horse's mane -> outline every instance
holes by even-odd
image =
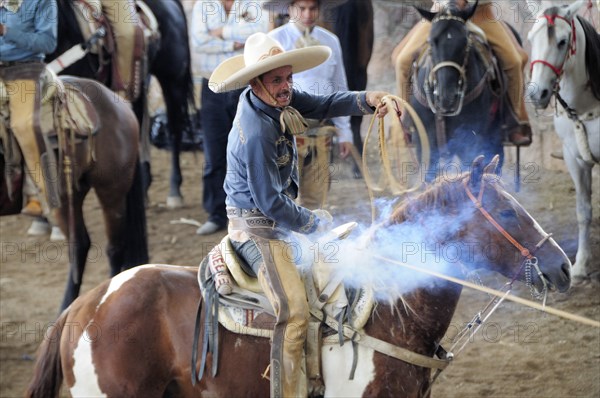
[[[577,19],[582,26],[586,40],[585,59],[587,75],[592,92],[596,99],[600,100],[600,73],[590,73],[590,71],[600,65],[600,34],[597,33],[590,22],[578,15]]]
[[[435,180],[426,190],[414,197],[410,197],[401,203],[393,212],[386,224],[397,224],[415,219],[426,211],[438,207],[449,207],[463,200],[465,195],[462,181],[469,176],[470,173],[465,173],[461,176],[451,180],[443,176]]]

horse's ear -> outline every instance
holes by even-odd
[[[429,11],[419,7],[415,6],[415,7],[421,16],[431,22],[433,19],[437,14],[437,13]]]
[[[470,19],[473,16],[478,5],[478,0],[476,0],[474,4],[472,6],[468,6],[465,10],[461,11],[459,16],[465,20],[466,21]]]
[[[489,164],[486,166],[485,167],[483,171],[484,174],[495,174],[496,172],[497,167],[499,163],[499,155],[495,155]]]
[[[484,167],[483,163],[484,157],[483,155],[478,155],[473,161],[471,167],[471,174],[469,184],[474,191],[478,191],[484,172]]]
[[[565,18],[570,19],[587,3],[587,0],[579,0],[566,7],[568,8],[565,15],[564,16]]]

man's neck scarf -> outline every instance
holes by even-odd
[[[0,8],[2,7],[6,8],[9,12],[15,13],[18,11],[24,0],[0,0]]]
[[[280,116],[280,123],[282,132],[286,132],[286,130],[293,135],[298,135],[306,132],[308,128],[308,124],[302,115],[294,108],[290,106],[286,106],[282,108]],[[257,81],[269,98],[273,106],[277,106],[277,101],[266,88],[263,82],[258,77]]]

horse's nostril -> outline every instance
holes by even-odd
[[[543,89],[541,93],[541,97],[539,97],[543,100],[547,98],[550,93],[550,91],[546,89]]]

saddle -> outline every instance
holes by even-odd
[[[5,166],[5,181],[7,182],[8,196],[12,198],[16,190],[20,189],[22,177],[22,158],[20,146],[11,129],[11,125],[7,87],[12,81],[24,79],[37,80],[41,93],[34,110],[33,121],[34,138],[37,142],[40,153],[36,154],[43,169],[48,195],[48,202],[51,207],[60,207],[60,202],[59,171],[64,153],[70,153],[77,144],[87,143],[87,165],[94,158],[92,138],[98,130],[100,121],[92,102],[88,96],[77,87],[67,81],[59,79],[53,72],[41,63],[27,63],[2,68],[0,83],[0,137]],[[60,155],[57,162],[56,151]]]
[[[199,285],[206,305],[215,309],[215,320],[231,332],[267,338],[272,338],[275,321],[274,312],[251,268],[236,254],[227,235],[219,244],[215,246],[200,264],[198,275]],[[312,264],[299,264],[298,268],[304,281],[311,315],[306,345],[306,367],[308,379],[314,382],[320,379],[320,354],[322,345],[338,344],[342,345],[352,337],[354,330],[362,330],[370,316],[374,303],[374,295],[370,289],[353,290],[345,288],[340,277],[332,273],[330,265],[324,260],[323,256],[318,256],[319,260]],[[328,242],[345,238],[357,224],[349,223],[336,228],[320,240],[318,247],[323,247]],[[216,321],[205,328],[205,340],[217,334]],[[334,329],[326,323],[326,319],[336,320]]]
[[[100,68],[98,72],[98,80],[107,81],[109,76],[113,79],[118,78],[116,62],[111,62],[111,71],[103,67],[107,64],[106,59],[112,58],[116,47],[113,29],[106,16],[96,11],[102,9],[101,5],[95,4],[93,0],[74,0],[73,5],[75,15],[85,42],[89,40],[99,28],[104,28],[107,33],[102,39],[92,42],[88,52],[98,55]],[[137,0],[136,5],[136,10],[140,21],[136,28],[134,48],[134,62],[133,71],[134,81],[138,82],[136,89],[136,99],[141,90],[140,85],[144,78],[143,71],[147,71],[147,58],[144,50],[160,40],[160,33],[157,19],[147,5],[142,1]],[[118,83],[113,81],[113,86]]]

